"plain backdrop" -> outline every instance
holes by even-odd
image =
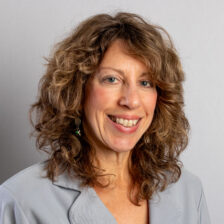
[[[109,0],[0,0],[0,140],[1,144],[0,153],[0,183],[23,168],[46,158],[44,153],[39,153],[35,148],[35,140],[28,137],[31,130],[28,118],[29,106],[34,102],[37,95],[38,82],[45,70],[45,63],[44,56],[48,56],[55,43],[63,39],[82,20],[97,13],[114,13],[118,11],[125,11],[137,13],[153,23],[163,26],[170,34],[180,55],[186,75],[185,90],[185,110],[191,125],[190,144],[181,157],[186,168],[201,178],[204,187],[211,218],[213,224],[224,224],[223,212],[224,196],[223,192],[224,186],[224,153],[223,149],[224,119],[224,102],[223,98],[224,80],[223,67],[224,37],[224,1],[210,0]]]

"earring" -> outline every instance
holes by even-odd
[[[81,122],[80,118],[75,118],[75,124],[76,128],[75,129],[75,135],[79,137],[81,136],[81,132],[80,128]]]
[[[143,140],[145,144],[149,144],[150,142],[150,137],[147,135],[145,135],[143,139]]]

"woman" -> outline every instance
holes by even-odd
[[[194,176],[182,168],[178,157],[187,145],[189,125],[183,111],[183,93],[182,84],[184,77],[179,58],[169,37],[165,30],[161,28],[148,23],[135,14],[125,13],[118,13],[114,17],[106,14],[97,15],[81,23],[77,29],[57,46],[52,56],[48,61],[47,70],[40,83],[40,93],[38,101],[32,106],[31,113],[35,111],[36,118],[34,124],[38,148],[49,153],[49,158],[46,162],[35,165],[21,172],[8,180],[2,185],[0,190],[1,200],[0,219],[2,223],[58,223],[135,224],[178,224],[205,224],[210,223],[207,211],[205,199],[200,181]]]

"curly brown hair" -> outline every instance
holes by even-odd
[[[166,188],[168,184],[176,182],[180,178],[182,165],[179,159],[180,153],[186,148],[188,141],[189,124],[183,111],[183,90],[182,83],[184,79],[184,75],[178,55],[168,34],[163,28],[151,24],[136,14],[119,12],[114,16],[106,14],[100,14],[87,19],[78,26],[71,35],[56,45],[55,50],[48,60],[46,73],[42,78],[39,85],[39,96],[37,101],[30,109],[31,122],[34,127],[34,133],[37,138],[36,143],[39,149],[49,153],[49,157],[46,163],[47,177],[54,181],[57,176],[65,171],[82,179],[83,185],[93,186],[98,183],[97,178],[103,173],[93,165],[93,159],[94,153],[84,133],[81,137],[77,137],[74,133],[77,118],[84,116],[82,105],[84,98],[85,85],[90,76],[95,73],[106,51],[113,41],[119,38],[125,41],[129,53],[141,60],[149,67],[151,78],[156,88],[158,96],[157,103],[152,123],[131,152],[129,169],[133,185],[129,194],[137,187],[138,191],[133,201],[137,204],[143,199],[150,199],[155,192],[162,191]],[[32,113],[35,112],[35,121],[32,121]]]

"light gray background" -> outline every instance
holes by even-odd
[[[224,30],[224,1],[212,0],[115,0],[36,0],[0,0],[0,125],[0,140],[1,144],[0,163],[0,183],[18,171],[36,162],[45,159],[44,155],[36,151],[34,140],[29,139],[30,126],[28,119],[28,111],[30,104],[34,102],[37,92],[37,84],[45,69],[43,56],[47,56],[55,43],[63,38],[78,23],[93,14],[107,12],[126,11],[138,13],[154,23],[159,24],[166,28],[171,35],[182,59],[183,66],[186,73],[185,92],[186,110],[191,126],[190,144],[182,156],[185,167],[200,177],[203,184],[212,221],[215,224],[224,224],[223,210],[224,196],[223,192],[224,186],[223,140],[224,128],[224,102],[223,98],[224,78],[223,74]]]

